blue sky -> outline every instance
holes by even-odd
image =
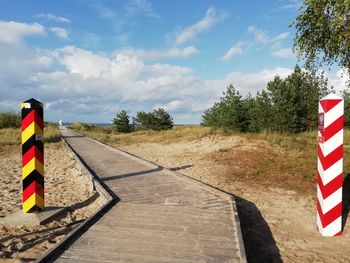
[[[0,110],[18,111],[20,102],[32,97],[44,102],[46,120],[57,121],[61,118],[65,121],[100,122],[109,122],[122,108],[134,116],[137,111],[149,111],[161,106],[171,113],[176,123],[199,123],[204,110],[218,100],[227,85],[233,83],[243,95],[263,89],[275,75],[287,76],[298,61],[292,51],[294,30],[290,25],[297,15],[301,4],[300,0],[236,1],[150,1],[145,0],[103,1],[93,0],[65,1],[0,1]],[[340,78],[340,71],[327,72],[330,84],[339,89],[345,87],[345,81]]]

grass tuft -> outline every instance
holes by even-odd
[[[45,127],[44,133],[44,137],[43,142],[46,143],[52,143],[59,142],[61,139],[61,137],[57,126],[52,124],[46,124]]]

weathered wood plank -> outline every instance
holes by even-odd
[[[67,141],[89,166],[121,200],[61,255],[57,262],[153,262],[179,262],[183,263],[202,262],[245,262],[240,250],[241,246],[237,237],[237,229],[230,198],[207,187],[172,174],[163,170],[155,165],[141,161],[84,137],[67,137]],[[68,129],[62,132],[63,136],[72,135]]]

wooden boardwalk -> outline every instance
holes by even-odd
[[[236,208],[230,196],[215,189],[174,173],[113,148],[76,134],[68,130],[61,130],[62,135],[74,150],[86,163],[121,200],[79,238],[58,258],[55,262],[112,262],[147,262],[151,263],[166,262],[246,262],[244,254],[244,248],[240,237],[241,233],[237,223]]]

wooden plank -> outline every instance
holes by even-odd
[[[233,213],[230,197],[217,193],[206,187],[163,171],[157,166],[137,160],[103,145],[83,137],[66,138],[74,149],[97,175],[104,179],[105,183],[121,200],[61,255],[57,262],[167,262],[244,262],[236,232],[237,228]],[[71,131],[63,131],[63,135],[69,136]]]

